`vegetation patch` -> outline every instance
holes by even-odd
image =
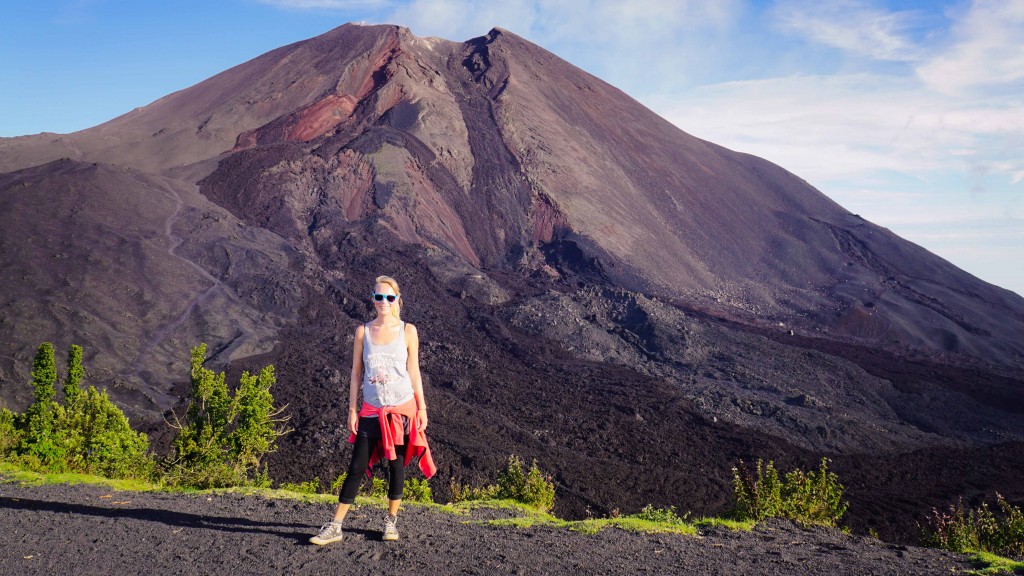
[[[13,482],[29,486],[35,486],[55,484],[68,484],[73,485],[80,484],[105,486],[117,491],[129,491],[142,492],[163,490],[163,487],[147,480],[130,478],[126,479],[114,479],[91,474],[71,472],[57,473],[38,472],[26,469],[13,462],[0,461],[0,481],[7,482]]]
[[[0,409],[0,457],[18,464],[20,468],[41,472],[98,474],[111,478],[151,478],[155,470],[155,462],[148,450],[149,444],[146,435],[133,431],[126,417],[109,399],[106,392],[92,387],[80,388],[84,372],[81,347],[73,344],[68,351],[67,369],[62,388],[63,402],[56,401],[58,377],[53,346],[48,341],[40,345],[34,360],[30,379],[33,390],[33,401],[24,414],[13,413],[6,409]]]
[[[964,506],[962,499],[950,505],[947,511],[933,510],[924,529],[923,540],[925,544],[960,553],[985,553],[1024,560],[1024,511],[1008,502],[1003,496],[997,493],[997,512],[986,503],[976,508],[969,508]]]
[[[1000,556],[984,552],[974,553],[973,562],[979,569],[971,572],[974,574],[1015,574],[1024,572],[1024,562],[1014,560]]]
[[[735,503],[734,514],[737,519],[760,521],[771,517],[785,518],[804,526],[818,526],[835,527],[848,508],[848,504],[842,500],[844,489],[837,476],[828,470],[828,458],[822,458],[819,470],[806,473],[800,470],[789,471],[782,479],[771,461],[764,463],[759,459],[754,470],[742,462],[732,469]]]
[[[275,450],[275,439],[289,431],[282,427],[287,418],[281,416],[283,409],[275,407],[270,388],[276,381],[273,365],[265,367],[257,374],[243,373],[234,392],[228,390],[223,372],[219,374],[203,367],[207,345],[202,344],[191,350],[191,385],[189,402],[184,422],[176,421],[172,426],[177,430],[172,453],[165,462],[165,479],[170,485],[209,488],[248,485],[270,487],[270,480],[266,467],[261,468],[262,457]]]
[[[495,499],[518,502],[545,512],[550,511],[554,504],[555,488],[553,480],[541,472],[535,460],[528,471],[524,471],[522,459],[515,455],[511,455],[504,469],[499,475],[497,484],[477,487],[461,484],[454,478],[451,483],[452,502]]]

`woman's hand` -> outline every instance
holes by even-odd
[[[358,411],[352,407],[349,411],[348,422],[348,428],[352,435],[357,434],[359,420]]]
[[[428,420],[427,413],[426,409],[417,409],[417,418],[418,428],[421,430],[425,430],[428,425]]]

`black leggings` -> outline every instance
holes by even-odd
[[[362,417],[359,421],[352,459],[344,482],[339,495],[339,502],[345,504],[353,503],[356,495],[366,473],[371,452],[382,440],[379,418],[372,418]],[[388,496],[389,500],[400,500],[403,494],[405,474],[405,453],[410,439],[406,433],[404,445],[395,445],[397,459],[388,461],[389,481]]]

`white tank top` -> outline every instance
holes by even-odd
[[[362,392],[364,402],[376,407],[400,405],[413,398],[414,394],[407,366],[408,353],[405,335],[405,325],[403,321],[399,327],[399,335],[391,342],[385,345],[377,345],[372,342],[369,324],[364,325],[364,341],[362,353],[363,367]]]

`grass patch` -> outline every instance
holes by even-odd
[[[508,518],[486,520],[470,520],[466,522],[517,528],[530,528],[540,526],[562,528],[585,534],[595,534],[605,529],[614,528],[645,533],[666,533],[699,536],[699,527],[721,526],[733,530],[751,530],[755,523],[751,521],[741,521],[718,518],[703,518],[693,521],[686,520],[674,515],[670,518],[664,514],[652,514],[649,508],[631,516],[570,521],[561,519],[539,509],[513,500],[474,500],[445,505],[433,505],[437,509],[461,515],[469,515],[474,509],[499,509],[509,511],[515,515]]]
[[[632,516],[617,518],[591,519],[567,523],[570,530],[588,534],[594,534],[604,529],[611,528],[618,528],[624,530],[646,533],[667,533],[682,534],[692,536],[698,536],[698,528],[692,523],[669,522],[650,520]]]
[[[693,522],[697,527],[702,527],[706,526],[711,527],[723,527],[733,531],[752,531],[756,525],[755,520],[739,520],[724,518],[705,517],[699,519]]]
[[[274,489],[251,486],[201,489],[163,485],[136,479],[109,479],[101,476],[78,473],[46,473],[27,470],[10,462],[0,461],[0,482],[12,482],[27,486],[57,485],[59,484],[104,486],[116,491],[129,492],[159,492],[183,494],[206,494],[217,495],[229,494],[260,497],[266,499],[285,499],[320,504],[333,504],[337,502],[337,496],[332,494],[313,494],[281,488]],[[358,495],[354,505],[386,508],[386,498]]]
[[[986,552],[979,552],[972,555],[972,562],[979,568],[971,573],[974,574],[1010,574],[1017,573],[1024,570],[1024,562],[1014,560]]]
[[[164,488],[158,485],[144,480],[132,479],[111,479],[100,476],[82,473],[46,473],[27,470],[9,462],[0,461],[0,481],[15,482],[28,486],[35,486],[57,484],[63,484],[76,485],[81,484],[106,486],[114,490],[122,491],[145,492],[163,490]]]

